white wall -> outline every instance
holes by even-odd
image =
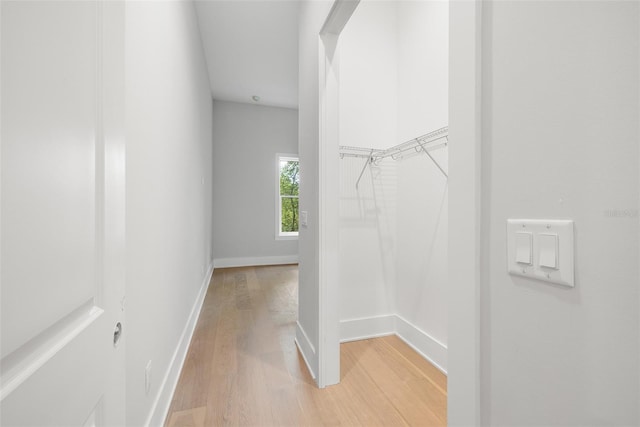
[[[241,265],[244,261],[289,262],[297,260],[297,240],[276,240],[276,177],[277,173],[276,154],[298,154],[298,143],[297,110],[221,101],[213,101],[213,203],[217,208],[213,220],[214,245],[213,250],[216,265]]]
[[[446,348],[447,343],[448,283],[448,253],[447,249],[448,227],[448,203],[447,180],[426,155],[420,154],[398,161],[397,196],[397,249],[396,308],[397,314]],[[446,169],[448,159],[446,147],[432,153],[433,157]]]
[[[340,160],[339,265],[341,340],[349,340],[388,332],[388,324],[391,320],[379,321],[380,316],[393,316],[395,291],[396,209],[395,203],[397,174],[395,161],[385,161],[378,165],[366,167],[356,189],[356,184],[367,159],[346,157]],[[339,39],[339,145],[383,149],[396,144],[398,104],[397,106],[398,86],[396,5],[392,2],[361,1],[341,33]]]
[[[495,2],[486,4],[483,19],[483,199],[485,219],[483,233],[488,256],[482,267],[486,272],[482,305],[482,375],[483,415],[486,425],[638,425],[639,396],[638,297],[638,216],[627,212],[638,207],[639,74],[639,15],[637,2]],[[572,218],[575,222],[576,288],[556,286],[508,275],[505,266],[506,241],[505,220],[521,218]]]
[[[394,160],[385,160],[378,165],[368,166],[356,188],[356,183],[366,159],[346,157],[340,160],[340,212],[339,233],[340,315],[342,332],[342,339],[352,339],[369,335],[367,323],[357,325],[367,318],[392,315],[395,311],[395,301],[396,220],[397,166]]]
[[[181,362],[180,357],[188,342],[190,315],[208,278],[212,260],[211,226],[212,222],[212,108],[207,73],[193,4],[189,2],[127,2],[126,17],[126,76],[127,110],[126,115],[127,137],[126,169],[127,189],[127,320],[123,328],[127,337],[127,425],[161,424]],[[145,393],[144,370],[148,360],[152,361],[152,379],[150,393]]]
[[[396,303],[397,314],[412,325],[426,334],[423,338],[446,352],[447,339],[448,277],[448,202],[447,179],[425,154],[407,156],[398,162],[397,195],[397,258]],[[449,3],[445,1],[398,2],[398,114],[397,141],[403,142],[448,125],[448,57]],[[448,148],[444,147],[430,152],[443,168],[448,171]],[[442,367],[446,368],[446,360],[436,360],[436,355],[427,354]]]
[[[298,323],[296,338],[305,357],[314,375],[318,374],[318,364],[317,351],[319,343],[319,235],[318,231],[319,205],[318,195],[319,189],[319,93],[319,33],[333,3],[332,0],[306,0],[300,3],[299,47],[299,151],[301,178],[300,189],[300,211],[308,211],[308,226],[300,228],[299,241],[299,302]]]
[[[449,2],[445,0],[431,0],[427,1],[401,1],[397,2],[397,106],[397,142],[403,142],[437,129],[448,126],[448,68],[449,46],[448,40],[449,22]]]
[[[362,0],[344,28],[339,38],[340,60],[340,145],[383,149],[396,144],[398,108],[398,30],[396,17],[398,6],[392,1],[378,1]]]

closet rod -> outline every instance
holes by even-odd
[[[358,189],[359,184],[366,169],[367,165],[374,164],[379,160],[388,157],[397,160],[397,156],[407,151],[412,150],[424,152],[444,176],[448,180],[448,175],[445,171],[429,152],[430,151],[448,145],[448,127],[444,127],[434,131],[405,142],[384,150],[359,147],[345,146],[340,146],[340,158],[348,157],[365,158],[366,160],[363,166],[356,183],[356,189]]]
[[[412,149],[416,151],[432,150],[448,144],[448,127],[445,127],[426,134],[384,150],[359,147],[345,146],[339,146],[341,158],[346,157],[373,158],[372,161],[374,162],[382,158],[391,157],[395,159],[395,156]],[[437,144],[433,144],[440,140],[445,140]]]
[[[424,148],[424,145],[429,144],[442,139],[446,139],[445,145],[448,141],[448,127],[444,127],[439,129],[389,148],[380,152],[379,157],[382,158],[395,155],[407,151],[411,149],[415,149],[419,146]],[[435,148],[430,146],[428,149]]]
[[[398,156],[405,152],[413,150],[417,152],[423,151],[425,149],[431,151],[448,145],[448,136],[442,136],[425,143],[420,143],[421,140],[417,138],[411,141],[410,140],[411,144],[404,143],[402,147],[398,146],[398,148],[394,147],[386,150],[377,157],[381,159],[383,158],[392,157],[394,160]],[[424,144],[429,144],[428,146]]]

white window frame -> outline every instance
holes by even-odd
[[[276,156],[275,191],[275,212],[276,216],[275,221],[275,240],[297,240],[300,232],[281,232],[281,224],[282,210],[280,188],[280,161],[295,161],[299,162],[299,158],[297,154],[288,154],[278,153]],[[299,201],[299,194],[298,196],[297,195]]]

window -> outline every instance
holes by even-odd
[[[299,226],[299,161],[297,157],[292,155],[277,155],[278,172],[277,177],[277,188],[276,231],[277,229],[276,238],[280,239],[297,238]]]

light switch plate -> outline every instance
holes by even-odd
[[[308,223],[308,212],[306,211],[301,211],[300,214],[300,225],[304,227],[307,227]]]
[[[574,278],[574,225],[572,220],[544,220],[511,219],[507,221],[507,269],[510,274],[562,285],[571,287],[575,287]],[[532,233],[532,265],[528,265],[517,260],[518,253],[517,248],[517,236],[523,237],[521,233]],[[551,247],[554,243],[552,236],[557,236],[555,242],[557,249],[555,256],[555,261],[557,268],[549,267],[554,263],[549,260]]]

